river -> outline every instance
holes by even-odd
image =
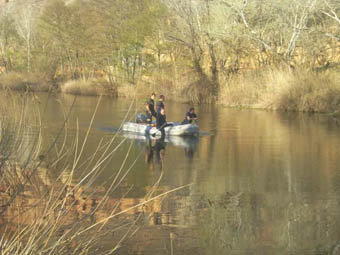
[[[122,182],[110,198],[117,199],[124,196],[125,209],[140,202],[154,189],[157,194],[185,186],[146,208],[128,212],[135,217],[141,214],[148,216],[138,224],[138,230],[123,243],[117,254],[284,254],[338,254],[340,245],[340,125],[329,115],[232,109],[216,105],[195,105],[201,134],[198,138],[176,138],[165,143],[154,140],[150,141],[132,135],[116,132],[124,118],[133,119],[136,109],[143,109],[143,99],[133,102],[127,99],[102,98],[92,124],[80,162],[86,161],[97,149],[99,144],[103,144],[115,136],[114,146],[124,143],[117,149],[91,184],[105,191],[110,185],[113,173],[117,173],[126,157],[126,162],[121,171]],[[65,95],[43,95],[37,95],[42,118],[43,150],[49,147],[62,128],[69,109],[74,104],[68,118],[67,141],[74,141],[78,135],[79,152],[99,98],[91,97],[76,97]],[[166,101],[167,120],[181,121],[190,105]],[[86,175],[89,168],[79,169],[76,175],[80,179]],[[56,146],[62,146],[62,135]],[[109,244],[103,241],[104,246]]]

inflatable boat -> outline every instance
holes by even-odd
[[[182,125],[178,123],[170,123],[168,123],[173,125],[171,126],[165,127],[164,131],[166,136],[194,136],[199,134],[199,127],[195,124],[186,124]],[[161,132],[153,125],[141,123],[129,122],[127,122],[123,124],[122,129],[123,131],[136,133],[137,134],[148,136],[153,135],[157,136],[161,136]]]
[[[188,149],[194,149],[197,145],[199,140],[197,136],[167,136],[169,137],[165,137],[164,142],[172,146],[180,147]],[[153,138],[152,136],[146,136],[130,132],[123,132],[122,135],[127,138],[130,139],[134,140],[141,144],[147,144],[148,142],[152,142],[153,140],[157,140],[157,137]]]

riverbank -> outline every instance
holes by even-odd
[[[184,86],[173,88],[171,82],[163,80],[150,81],[148,80],[142,81],[135,84],[126,82],[120,83],[114,82],[109,79],[103,78],[95,78],[71,80],[55,80],[47,78],[42,73],[10,72],[8,73],[0,74],[0,88],[16,91],[41,92],[53,91],[57,93],[86,96],[103,96],[129,98],[148,98],[152,92],[156,92],[158,95],[162,94],[166,95],[167,99],[184,102],[189,102],[192,98],[189,96],[186,97],[182,92],[187,88]]]
[[[54,83],[51,79],[47,78],[44,74],[35,72],[36,73],[18,72],[7,72],[9,73],[4,73],[0,75],[0,87],[3,89],[7,89],[15,91],[19,91],[40,92],[46,92],[54,88]]]
[[[226,106],[252,108],[256,108],[286,111],[315,112],[326,113],[340,112],[340,73],[335,70],[331,70],[320,72],[313,72],[301,69],[299,70],[278,70],[266,69],[268,70],[254,71],[250,72],[244,75],[231,78],[221,90],[219,103]]]
[[[166,95],[167,99],[184,103],[199,103],[198,97],[202,97],[206,98],[205,102],[215,102],[221,105],[228,107],[250,108],[289,111],[336,113],[340,112],[340,72],[334,69],[319,71],[310,71],[303,69],[269,69],[254,70],[232,76],[221,82],[218,100],[208,99],[211,97],[204,92],[204,84],[197,83],[197,84],[190,83],[179,86],[175,86],[169,80],[143,81],[136,84],[124,83],[120,84],[109,81],[103,78],[97,78],[62,81],[57,82],[47,78],[38,73],[8,73],[0,75],[0,84],[1,88],[22,91],[45,92],[51,90],[62,93],[68,94],[88,96],[105,96],[131,98],[147,98],[153,92]]]

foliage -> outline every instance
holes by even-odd
[[[76,0],[72,1],[56,0],[45,0],[43,4],[37,4],[33,1],[16,0],[2,5],[0,33],[1,63],[4,71],[20,71],[45,73],[46,78],[58,80],[104,78],[112,83],[119,84],[147,82],[153,83],[156,90],[163,90],[162,85],[158,81],[170,81],[173,90],[178,90],[177,94],[188,93],[188,97],[195,101],[212,101],[199,99],[203,90],[205,98],[218,98],[226,80],[235,75],[244,75],[247,71],[270,67],[275,68],[287,67],[311,69],[325,69],[339,64],[340,23],[339,0],[318,1],[314,0],[282,0],[278,2],[273,0],[235,0],[190,0],[186,1],[174,0]]]

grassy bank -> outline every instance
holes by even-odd
[[[4,73],[0,75],[0,87],[3,89],[7,89],[19,91],[43,92],[49,91],[52,87],[53,89],[53,82],[42,74],[43,73],[30,73],[22,72],[24,73],[18,72],[11,72],[7,73]]]
[[[61,92],[64,93],[76,95],[91,96],[117,96],[117,87],[116,85],[111,83],[104,79],[96,79],[92,78],[94,79],[90,79],[84,80],[85,79],[74,80],[70,80],[62,84],[60,87]]]
[[[319,112],[336,112],[340,111],[340,73],[334,70],[330,70],[321,72],[314,72],[301,69],[297,70],[278,70],[269,69],[260,71],[254,71],[238,76],[234,77],[227,81],[225,85],[221,88],[220,99],[220,103],[227,106],[238,107],[257,108],[288,111]]]
[[[78,95],[93,96],[98,96],[102,95],[126,98],[149,98],[152,92],[156,92],[157,96],[163,94],[169,99],[182,102],[198,101],[199,94],[202,94],[203,89],[197,89],[200,87],[193,84],[186,85],[183,81],[184,85],[176,86],[169,80],[144,80],[134,84],[126,82],[114,84],[109,82],[105,79],[90,79],[86,80],[80,79],[78,80],[70,80],[60,85],[60,91],[63,93]]]
[[[231,107],[258,108],[265,109],[289,111],[318,112],[325,112],[329,113],[340,112],[340,72],[334,69],[330,69],[325,71],[311,71],[304,69],[268,69],[253,70],[243,73],[234,75],[224,81],[220,80],[219,104]],[[123,83],[120,84],[111,82],[103,78],[98,78],[71,80],[59,83],[59,86],[51,86],[57,82],[46,79],[43,75],[36,73],[7,73],[0,75],[0,84],[1,88],[6,89],[28,91],[47,91],[52,88],[63,93],[88,96],[99,96],[99,95],[130,98],[148,98],[152,92],[156,92],[158,95],[163,94],[169,99],[180,102],[210,103],[216,101],[209,95],[209,91],[202,82],[184,80],[176,83],[166,79],[144,80],[137,83],[139,84]]]
[[[248,72],[235,75],[221,83],[218,103],[226,106],[233,107],[255,108],[286,111],[319,112],[323,112],[332,113],[340,111],[340,73],[334,69],[323,71],[312,71],[304,69],[269,69],[253,70]],[[155,80],[143,81],[136,84],[125,83],[116,85],[112,87],[107,82],[98,80],[78,81],[70,81],[61,86],[61,92],[83,95],[111,95],[128,98],[148,98],[152,92],[156,92],[158,95],[163,94],[169,99],[180,102],[210,103],[216,101],[209,95],[209,91],[202,82],[196,82],[183,81],[176,84],[168,80]]]

